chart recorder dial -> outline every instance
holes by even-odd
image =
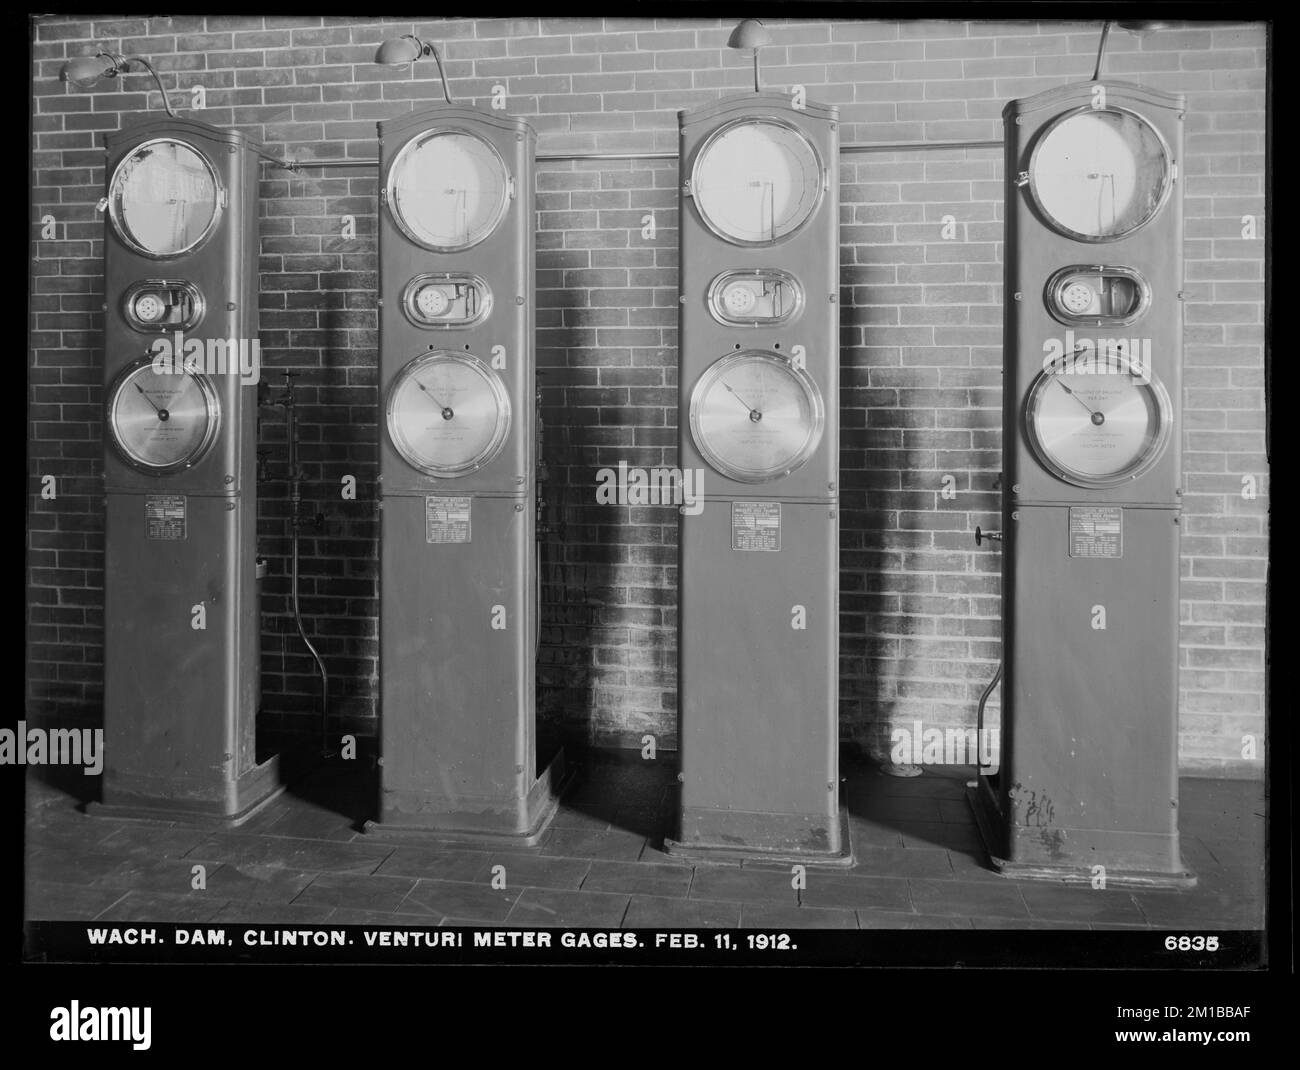
[[[410,465],[426,475],[453,479],[477,471],[498,455],[510,430],[511,410],[507,392],[497,373],[473,354],[442,350],[429,352],[409,362],[390,387],[386,414],[388,431],[394,447]]]
[[[721,358],[703,373],[692,393],[688,414],[693,438],[704,459],[720,474],[742,483],[766,483],[794,472],[813,455],[821,439],[826,415],[819,388],[806,371],[775,351],[743,350]]]
[[[708,138],[697,154],[688,187],[704,223],[716,234],[732,244],[746,246],[769,245],[798,231],[816,211],[829,179],[813,145],[798,129],[780,119],[744,119],[722,126]],[[744,294],[737,292],[732,300],[744,302]],[[735,312],[743,316],[745,310],[737,308]]]
[[[1169,197],[1177,169],[1161,133],[1136,113],[1120,108],[1093,108],[1086,106],[1058,117],[1039,137],[1032,152],[1028,171],[1020,173],[1018,185],[1027,186],[1043,221],[1068,238],[1089,243],[1111,242],[1132,234],[1156,216]]]
[[[397,225],[410,240],[429,250],[454,253],[478,245],[493,233],[506,215],[514,184],[498,151],[483,139],[467,131],[445,128],[427,131],[408,142],[393,161],[383,196]]]
[[[151,259],[171,259],[198,249],[215,230],[227,197],[211,162],[196,148],[180,140],[163,138],[147,141],[135,148],[117,165],[109,184],[107,207],[112,228],[129,248]]]
[[[1166,389],[1149,371],[1123,356],[1092,351],[1051,362],[1039,375],[1027,395],[1025,417],[1029,443],[1041,464],[1058,478],[1077,486],[1089,488],[1115,487],[1137,478],[1153,466],[1167,446],[1171,423],[1171,405]]]

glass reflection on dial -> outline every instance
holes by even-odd
[[[763,483],[788,474],[806,462],[819,444],[824,424],[824,408],[818,387],[807,373],[776,353],[748,349],[723,358],[711,366],[698,381],[690,402],[690,423],[695,443],[707,462],[723,475],[741,482]]]
[[[107,420],[111,441],[122,457],[135,467],[161,474],[193,465],[206,453],[216,435],[219,409],[215,392],[206,377],[189,372],[156,372],[149,357],[127,367],[116,381],[109,394]]]
[[[121,239],[137,251],[156,258],[175,256],[196,248],[215,227],[220,207],[217,177],[206,157],[186,143],[166,138],[142,143],[119,164],[109,186],[109,216]]]
[[[1131,480],[1150,468],[1161,455],[1169,434],[1170,410],[1168,395],[1158,380],[1139,374],[1128,361],[1082,356],[1069,365],[1056,364],[1041,373],[1026,402],[1030,442],[1042,463],[1061,479],[1085,487],[1113,486]]]
[[[482,467],[498,454],[509,430],[510,410],[508,396],[498,376],[482,361],[470,354],[435,350],[411,361],[396,378],[390,390],[387,409],[388,430],[394,446],[408,463],[426,474],[444,477],[459,477]]]
[[[509,180],[504,162],[492,145],[469,133],[451,130],[433,130],[411,140],[399,153],[390,170],[386,197],[397,223],[410,239],[428,248],[445,251],[463,250],[481,242],[494,231],[506,212],[509,195]]]
[[[1129,234],[1151,219],[1162,206],[1171,184],[1171,163],[1166,145],[1156,129],[1136,114],[1119,109],[1083,110],[1065,115],[1054,122],[1040,138],[1030,163],[1031,192],[1050,223],[1067,235],[1085,241],[1109,241]]]
[[[715,132],[699,152],[693,169],[691,187],[694,200],[706,224],[721,236],[737,244],[768,244],[797,230],[815,212],[822,192],[823,178],[819,158],[811,143],[795,128],[773,120],[741,120]]]

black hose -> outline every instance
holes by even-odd
[[[290,479],[292,560],[291,571],[291,606],[298,634],[314,660],[321,677],[321,757],[330,757],[328,729],[328,675],[322,659],[307,634],[301,613],[299,595],[299,531],[301,496],[301,478],[297,457],[297,431],[296,408],[291,377],[286,373],[286,398],[284,402],[286,410],[288,449],[288,460]]]

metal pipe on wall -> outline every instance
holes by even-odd
[[[840,151],[847,154],[884,152],[946,150],[1001,149],[1004,143],[999,139],[973,139],[958,141],[910,141],[851,144],[842,145]],[[590,152],[568,153],[537,153],[537,161],[585,161],[677,160],[679,154],[674,151],[655,151],[651,152],[610,153]],[[373,158],[332,160],[272,161],[288,170],[327,169],[353,167],[378,168],[378,160]]]

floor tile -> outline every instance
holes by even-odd
[[[890,819],[873,818],[850,811],[850,839],[855,850],[861,847],[901,847],[903,842],[897,823]]]
[[[289,870],[281,867],[253,864],[223,864],[208,875],[207,882],[208,891],[233,901],[281,904],[288,904],[316,877],[315,873]]]
[[[26,891],[24,916],[27,921],[44,920],[80,921],[93,919],[127,893],[120,889],[88,889],[84,887],[53,882],[30,883]]]
[[[403,913],[421,912],[440,918],[452,916],[465,919],[465,924],[501,924],[522,891],[518,888],[496,890],[483,883],[475,883],[420,879],[399,906]]]
[[[630,895],[579,891],[564,891],[528,888],[520,896],[506,919],[507,924],[542,927],[583,927],[618,928],[622,921],[630,900]]]
[[[1132,895],[1146,920],[1155,928],[1181,928],[1185,927],[1243,929],[1256,929],[1262,926],[1264,913],[1262,900],[1253,898],[1245,899],[1233,895],[1198,894],[1194,891],[1136,892]]]
[[[557,811],[551,823],[551,829],[584,830],[602,832],[610,828],[615,809],[613,804],[608,802],[602,806],[591,806],[592,813],[582,809],[575,809],[562,805]]]
[[[298,903],[317,903],[375,911],[396,911],[415,886],[415,879],[406,877],[386,877],[371,875],[321,874],[305,887],[293,902]]]
[[[1032,917],[1044,920],[1068,921],[1085,925],[1096,922],[1141,925],[1145,923],[1145,918],[1131,894],[1122,889],[1093,890],[1089,887],[1059,885],[1045,882],[1037,884],[1021,881],[1017,889]]]
[[[953,877],[953,868],[947,850],[940,848],[861,847],[854,846],[855,864],[847,873],[854,875],[892,877],[926,877],[940,879]]]
[[[409,847],[397,847],[375,872],[379,875],[466,881],[472,880],[483,870],[489,857],[488,852],[447,846],[439,848]]]
[[[689,895],[692,900],[722,900],[740,902],[763,902],[795,905],[799,899],[799,894],[792,886],[790,872],[700,865],[696,868]]]
[[[739,925],[741,907],[740,903],[668,898],[633,894],[630,905],[622,924],[622,928],[703,928],[724,927],[733,928]]]
[[[964,825],[940,822],[901,822],[897,825],[905,847],[940,847],[970,853],[978,853],[984,850],[983,843],[974,824]]]
[[[551,835],[542,851],[543,855],[576,857],[580,858],[634,861],[640,856],[646,839],[637,833],[614,829],[604,832],[582,829],[557,828],[552,830]]]
[[[227,862],[278,865],[284,868],[305,871],[338,872],[365,874],[374,872],[393,851],[394,846],[368,843],[338,843],[329,841],[228,833],[217,833],[199,844],[185,856],[186,860],[214,860]]]
[[[97,850],[114,855],[150,858],[160,858],[165,857],[180,858],[210,836],[210,830],[192,827],[148,828],[138,823],[130,823],[119,829],[102,841]]]
[[[358,833],[352,819],[338,813],[323,809],[305,806],[301,808],[292,808],[278,819],[261,830],[266,836],[286,836],[337,841],[351,841]]]
[[[628,863],[597,860],[592,863],[581,890],[685,898],[691,885],[693,870],[688,866],[655,864],[642,862]]]
[[[971,918],[957,916],[925,915],[912,913],[884,911],[858,910],[857,915],[860,929],[922,929],[931,930],[942,929],[969,930],[973,928]]]
[[[857,920],[854,910],[838,909],[828,909],[806,906],[801,907],[766,903],[748,903],[741,906],[741,927],[748,929],[858,929]]]
[[[977,917],[971,919],[975,928],[982,930],[1040,930],[1053,929],[1073,931],[1090,931],[1092,927],[1087,921],[1074,921],[1048,920],[1040,918],[1017,918]]]
[[[491,884],[496,866],[504,867],[503,877],[506,887],[517,890],[527,887],[537,887],[561,890],[578,890],[593,863],[586,858],[507,855],[488,852],[472,880],[485,886]]]
[[[918,879],[908,879],[912,904],[919,913],[960,915],[966,917],[1029,918],[1029,913],[1017,887],[1005,884],[951,880]]]
[[[272,903],[243,900],[237,901],[232,900],[224,905],[211,920],[241,926],[241,931],[230,935],[238,947],[242,945],[242,929],[263,926],[318,926],[328,921],[336,908],[328,903]]]
[[[810,870],[808,874],[807,886],[801,895],[802,903],[811,906],[850,909],[869,909],[906,911],[911,908],[908,880],[900,878],[884,878],[845,874],[829,875],[815,874]]]
[[[210,898],[200,891],[184,895],[129,891],[97,916],[95,920],[148,923],[187,922],[211,922],[226,905],[226,901],[218,898]]]

